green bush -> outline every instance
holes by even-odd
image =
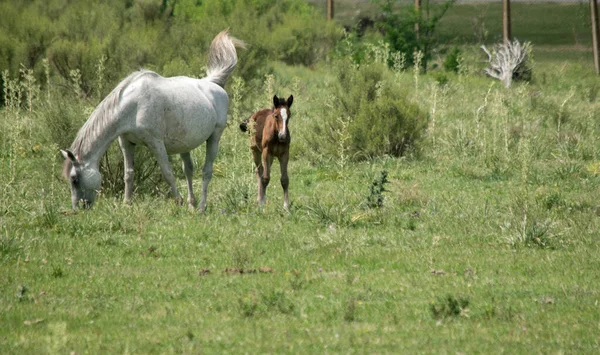
[[[286,0],[274,2],[270,0],[177,0],[132,0],[128,1],[110,0],[103,1],[87,0],[67,4],[43,0],[31,0],[20,2],[0,2],[0,11],[7,16],[0,18],[0,67],[14,74],[23,66],[34,69],[38,83],[46,84],[41,61],[47,57],[52,65],[50,82],[56,87],[69,87],[72,81],[72,71],[80,70],[80,95],[87,97],[103,96],[96,89],[98,62],[104,57],[104,89],[113,87],[131,72],[140,68],[146,68],[167,76],[182,75],[203,77],[210,43],[216,34],[226,28],[230,28],[230,33],[248,43],[248,50],[238,52],[239,58],[236,74],[249,83],[254,79],[260,84],[264,75],[270,71],[269,63],[278,60],[288,64],[312,66],[324,57],[334,45],[341,33],[337,24],[326,20],[315,7],[305,2]]]
[[[459,61],[461,53],[460,49],[456,47],[452,47],[448,52],[444,60],[443,64],[444,70],[449,71],[458,72],[459,65]]]
[[[401,156],[418,143],[427,126],[427,116],[417,105],[408,99],[408,93],[394,79],[393,73],[383,64],[368,64],[357,66],[347,59],[337,61],[337,86],[334,90],[335,95],[330,102],[324,102],[324,118],[313,124],[309,142],[320,154],[343,158],[347,156],[357,159],[362,159],[386,155]]]
[[[430,3],[428,0],[420,11],[416,11],[412,5],[406,5],[401,2],[393,0],[382,0],[378,1],[383,15],[378,19],[378,26],[384,30],[386,41],[390,46],[390,49],[395,52],[400,52],[407,55],[408,64],[413,65],[413,52],[420,51],[423,55],[421,62],[423,69],[427,70],[427,64],[431,60],[433,52],[439,44],[435,35],[435,30],[439,21],[440,21],[450,7],[454,4],[455,0],[449,0],[439,3]],[[418,25],[419,31],[419,36],[415,31],[415,25]]]
[[[402,97],[396,97],[389,95],[383,95],[370,102],[365,97],[361,101],[360,110],[349,126],[349,131],[352,138],[352,149],[361,156],[370,157],[387,155],[396,156],[401,156],[417,141],[425,127],[426,119],[424,113],[420,111],[419,107]]]

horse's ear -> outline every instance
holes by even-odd
[[[278,108],[280,106],[279,99],[276,95],[274,95],[273,100],[273,102],[274,108]]]
[[[71,151],[67,150],[63,150],[61,149],[60,151],[63,156],[66,159],[64,160],[69,160],[73,163],[76,163],[77,161],[76,157],[75,156]]]
[[[287,106],[289,109],[292,105],[293,101],[293,95],[290,95],[287,100]]]

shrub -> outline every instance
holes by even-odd
[[[461,53],[460,49],[456,47],[452,47],[448,52],[444,60],[443,64],[444,70],[449,71],[458,72],[459,66],[459,61]]]
[[[357,66],[346,59],[337,62],[337,86],[334,90],[336,96],[324,103],[324,118],[312,125],[312,134],[308,138],[309,142],[319,153],[338,157],[342,154],[346,154],[355,159],[362,159],[386,155],[401,156],[418,143],[427,125],[427,115],[414,103],[409,100],[407,93],[394,79],[393,73],[383,64],[368,64]],[[348,134],[350,139],[339,139]]]
[[[414,64],[410,55],[414,52],[420,51],[424,54],[421,63],[423,69],[427,70],[427,64],[431,58],[433,52],[438,45],[435,33],[436,26],[449,8],[454,4],[455,0],[450,0],[435,4],[428,2],[425,5],[420,11],[416,11],[412,5],[399,5],[397,0],[379,0],[381,10],[383,14],[378,22],[379,27],[383,30],[387,42],[393,52],[399,52],[407,54],[407,58],[410,65]],[[416,34],[415,28],[418,24],[419,31],[419,35]]]

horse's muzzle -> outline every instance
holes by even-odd
[[[77,211],[80,207],[83,209],[91,209],[93,205],[93,202],[91,202],[88,200],[80,199],[82,200],[75,200],[72,202],[72,206],[73,210]]]
[[[280,143],[282,143],[286,141],[287,135],[284,133],[279,133],[278,135],[278,139]]]

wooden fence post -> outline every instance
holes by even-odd
[[[510,6],[510,0],[503,0],[503,41],[505,45],[512,40],[511,27]]]
[[[333,20],[334,16],[334,0],[327,0],[327,20]]]
[[[416,21],[415,26],[415,31],[416,39],[418,42],[420,37],[419,30],[419,23],[421,19],[421,15],[419,13],[417,23]],[[422,0],[414,0],[414,2],[415,12],[418,13],[420,12],[421,8],[421,4]]]
[[[600,74],[600,57],[599,59],[600,36],[598,19],[598,15],[597,0],[590,0],[591,25],[592,29],[593,52],[594,58],[594,62],[596,74]]]

